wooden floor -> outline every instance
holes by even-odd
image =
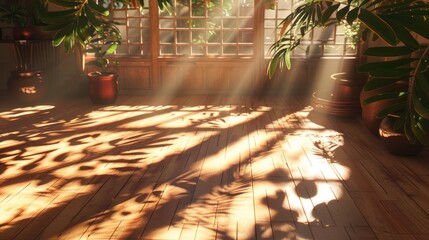
[[[87,99],[65,100],[50,102],[30,107],[19,106],[0,101],[0,239],[207,239],[357,239],[429,239],[429,152],[427,148],[419,157],[410,159],[392,156],[385,151],[378,138],[370,134],[362,125],[359,119],[327,118],[316,114],[302,100],[279,98],[266,98],[262,99],[197,96],[178,97],[168,100],[155,97],[121,96],[114,106],[94,106]]]

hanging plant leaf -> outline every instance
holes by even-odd
[[[350,6],[347,6],[343,8],[338,11],[336,15],[336,18],[338,22],[341,22],[344,18],[348,12],[350,8]]]
[[[376,14],[373,13],[367,10],[362,8],[360,11],[358,16],[362,23],[380,37],[387,43],[391,45],[396,45],[398,42],[394,31],[390,25]]]
[[[368,72],[382,68],[387,68],[391,69],[392,68],[396,68],[404,66],[416,61],[420,59],[417,58],[405,58],[401,59],[382,62],[375,62],[367,63],[362,65],[358,68],[358,72]]]
[[[372,47],[367,49],[364,53],[364,55],[368,56],[383,57],[396,57],[410,54],[414,51],[413,50],[405,46],[393,47],[388,46],[386,47]]]

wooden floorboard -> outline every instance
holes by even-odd
[[[397,157],[386,152],[379,139],[366,130],[359,118],[335,118],[314,113],[305,99],[273,97],[259,98],[219,96],[179,96],[167,100],[154,96],[120,96],[115,104],[108,106],[92,105],[88,99],[49,100],[40,105],[20,106],[2,99],[0,104],[0,240],[55,239],[227,239],[320,239],[324,240],[397,239],[429,240],[429,150],[425,149],[419,156],[412,158]]]

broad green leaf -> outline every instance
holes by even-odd
[[[393,30],[394,30],[397,37],[402,43],[408,47],[416,50],[420,48],[420,46],[418,42],[412,35],[409,30],[405,29],[401,23],[393,19],[387,19],[389,18],[385,19],[391,26],[394,26]]]
[[[340,22],[342,21],[348,12],[350,8],[350,6],[347,6],[343,8],[338,11],[336,15],[337,21]]]
[[[422,90],[422,91],[426,96],[429,100],[429,86],[428,77],[426,77],[424,73],[417,73],[415,77],[416,77],[416,81],[415,79],[418,88]]]
[[[384,78],[403,78],[407,76],[408,76],[409,73],[415,69],[413,68],[391,68],[393,69],[385,68],[381,68],[379,69],[375,69],[369,72],[369,75],[373,77]]]
[[[420,99],[414,94],[412,98],[412,102],[415,110],[418,114],[424,118],[429,120],[429,108],[428,108],[422,104],[421,99]]]
[[[355,20],[357,19],[359,11],[359,8],[355,8],[351,10],[347,15],[346,19],[348,24],[351,25],[352,25]]]
[[[382,62],[377,62],[367,63],[362,65],[358,68],[358,72],[368,72],[382,68],[397,68],[402,66],[407,65],[420,59],[416,58],[404,58],[402,59],[394,60]]]
[[[419,142],[422,144],[427,145],[429,137],[428,139],[427,133],[426,133],[421,125],[421,122],[416,119],[418,117],[414,115],[410,117],[411,119],[411,129],[414,134]]]
[[[373,96],[366,99],[363,102],[364,105],[374,102],[384,100],[399,99],[404,98],[409,94],[406,92],[387,92],[389,93],[384,93]]]
[[[405,27],[411,31],[416,33],[427,39],[429,39],[429,30],[428,32],[429,26],[429,22],[426,21],[424,17],[419,16],[410,17],[410,15],[401,16],[395,15],[388,15],[390,16],[386,16],[386,18],[390,18],[398,22],[398,24]]]
[[[291,50],[289,49],[286,50],[285,59],[285,63],[287,68],[290,69],[291,69]]]
[[[335,11],[339,8],[340,4],[336,4],[334,5],[333,5],[326,9],[325,12],[324,11],[321,21],[322,19],[322,24],[325,24],[330,18]]]
[[[417,141],[416,137],[413,132],[412,129],[411,124],[411,116],[409,115],[407,115],[405,121],[404,128],[404,132],[407,138],[410,143],[416,143]]]
[[[66,37],[69,37],[73,35],[74,24],[70,24],[56,32],[53,39],[53,46],[58,46],[63,42]],[[68,52],[67,50],[66,48],[66,52]]]
[[[407,101],[403,101],[401,102],[395,103],[389,106],[377,113],[377,118],[383,118],[390,114],[394,114],[406,108],[407,103],[405,102]]]
[[[400,46],[398,47],[372,47],[367,49],[364,53],[364,55],[368,56],[385,57],[394,57],[406,55],[410,54],[414,51],[413,50],[405,46]]]
[[[390,85],[398,81],[402,80],[402,78],[398,79],[392,78],[372,78],[366,82],[364,88],[365,91],[369,91],[385,87]]]
[[[397,39],[394,31],[391,26],[376,14],[373,13],[365,9],[361,9],[358,16],[361,21],[364,25],[370,29],[380,37],[387,43],[391,45],[396,45],[397,43]]]

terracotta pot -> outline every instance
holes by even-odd
[[[89,96],[91,100],[94,104],[110,104],[115,102],[118,94],[118,84],[117,79],[118,75],[114,74],[104,75],[100,75],[94,72],[88,74],[89,83],[88,86],[89,92]]]
[[[368,76],[362,74],[350,73],[337,73],[330,76],[335,82],[333,93],[333,100],[341,102],[359,102],[359,97]]]
[[[404,133],[393,129],[393,126],[396,119],[395,117],[388,116],[382,120],[380,124],[379,131],[380,137],[384,145],[389,152],[395,155],[402,156],[414,156],[420,153],[424,147],[424,146],[419,143],[412,144],[412,143],[408,141]]]
[[[46,97],[47,89],[47,84],[43,80],[40,71],[12,71],[9,79],[7,85],[8,85],[8,89],[11,94],[18,102],[28,104],[32,103],[36,103],[42,100]]]
[[[13,30],[13,34],[14,40],[30,40],[34,39],[35,31],[36,30],[32,27],[14,27]]]
[[[362,104],[364,100],[370,97],[383,93],[390,92],[394,92],[403,90],[407,90],[407,83],[396,83],[391,85],[378,89],[370,91],[362,91],[360,95],[360,101],[362,105],[362,120],[364,124],[369,130],[369,131],[375,135],[379,135],[379,125],[382,120],[376,117],[379,112],[392,104],[396,102],[396,100],[384,100],[375,102],[365,105]]]
[[[349,73],[337,73],[330,76],[334,81],[334,86],[332,90],[324,90],[317,92],[313,93],[312,99],[312,103],[313,109],[317,112],[333,115],[333,116],[350,117],[354,116],[360,112],[360,107],[359,96],[364,84],[365,84],[366,76],[364,75]]]

